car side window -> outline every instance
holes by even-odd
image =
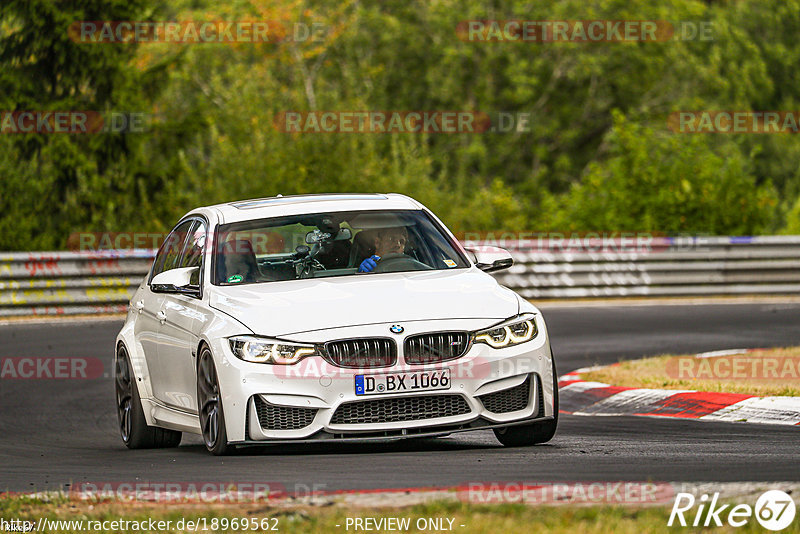
[[[154,263],[153,276],[165,271],[179,267],[179,263],[184,244],[190,229],[196,220],[189,220],[181,224],[177,227],[168,235],[157,256]]]
[[[206,245],[207,231],[204,221],[196,220],[189,233],[188,238],[185,242],[180,267],[202,267],[202,261]],[[200,282],[200,270],[191,277],[190,285],[199,286]]]

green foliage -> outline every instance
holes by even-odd
[[[800,56],[800,0],[746,0],[731,2],[617,0],[536,2],[501,0],[490,7],[472,0],[358,2],[354,0],[239,0],[222,4],[205,0],[184,0],[161,5],[160,0],[8,1],[0,7],[0,110],[50,110],[145,111],[155,114],[145,133],[78,135],[0,135],[0,250],[63,248],[70,233],[82,231],[164,231],[192,207],[242,198],[313,192],[371,191],[408,193],[432,209],[455,230],[626,230],[744,234],[776,232],[799,217],[790,200],[800,195],[800,145],[792,135],[683,135],[667,129],[668,113],[679,110],[792,110],[799,109],[797,60]],[[75,20],[242,20],[324,23],[326,30],[323,40],[253,44],[169,44],[111,45],[74,43],[65,29]],[[283,133],[274,128],[276,115],[290,110],[463,110],[530,114],[530,131],[474,134],[433,134]],[[610,19],[711,21],[714,39],[640,43],[543,43],[471,42],[460,39],[455,29],[461,20],[515,18],[534,20]]]
[[[567,196],[556,227],[575,230],[610,231],[638,230],[671,234],[690,232],[744,234],[763,231],[769,228],[771,210],[778,203],[770,185],[757,186],[748,169],[748,160],[731,143],[715,149],[711,147],[707,137],[700,135],[671,135],[643,125],[629,122],[620,112],[614,112],[614,127],[606,137],[608,157],[601,161],[590,164],[582,181],[574,186]]]
[[[165,129],[187,129],[170,117],[167,121],[152,125],[147,133],[45,134],[9,134],[0,144],[3,178],[0,182],[0,249],[46,249],[63,247],[71,233],[90,230],[121,230],[120,225],[134,225],[137,230],[159,230],[172,223],[172,213],[162,221],[152,222],[163,210],[146,208],[167,200],[173,176],[165,173],[174,170],[174,150],[180,146],[180,139],[170,138],[165,147],[168,157],[154,157],[145,146],[158,146]],[[83,20],[144,20],[153,15],[153,6],[144,0],[105,0],[52,2],[48,0],[11,0],[0,7],[3,23],[0,27],[0,109],[7,111],[96,111],[107,115],[111,112],[130,114],[152,113],[154,100],[166,81],[163,77],[164,66],[170,59],[154,63],[143,69],[136,65],[136,46],[82,43],[74,41],[69,34],[70,23]]]
[[[799,196],[790,210],[787,216],[787,224],[785,228],[783,233],[794,235],[800,235],[800,196]]]

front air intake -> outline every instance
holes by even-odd
[[[397,348],[394,340],[387,338],[363,338],[359,339],[338,340],[329,342],[324,345],[323,357],[330,363],[339,367],[360,369],[386,367],[394,365],[397,361]]]
[[[310,425],[313,421],[318,410],[312,408],[290,407],[273,405],[266,402],[258,396],[254,396],[254,400],[260,426],[265,430],[296,430],[304,428]]]
[[[530,390],[531,380],[529,375],[524,382],[520,385],[499,391],[479,396],[478,398],[483,404],[486,409],[493,413],[499,414],[513,412],[522,410],[528,407],[530,398]]]
[[[442,362],[459,358],[465,354],[469,347],[469,335],[465,332],[440,332],[415,335],[407,338],[404,345],[404,358],[407,364],[425,364]]]
[[[401,397],[372,400],[345,402],[337,408],[331,420],[331,424],[363,424],[411,421],[433,419],[467,414],[471,411],[464,397],[460,395],[447,394],[449,395],[430,395],[410,397]]]

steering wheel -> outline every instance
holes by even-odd
[[[383,255],[372,272],[381,273],[399,271],[429,270],[433,268],[412,258],[405,254],[397,253]]]

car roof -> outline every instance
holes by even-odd
[[[424,209],[421,204],[407,196],[395,193],[381,194],[347,194],[327,193],[319,194],[279,196],[237,201],[198,208],[186,215],[201,213],[207,210],[214,210],[219,216],[221,224],[272,217],[311,213],[346,211],[391,210],[404,209]]]

